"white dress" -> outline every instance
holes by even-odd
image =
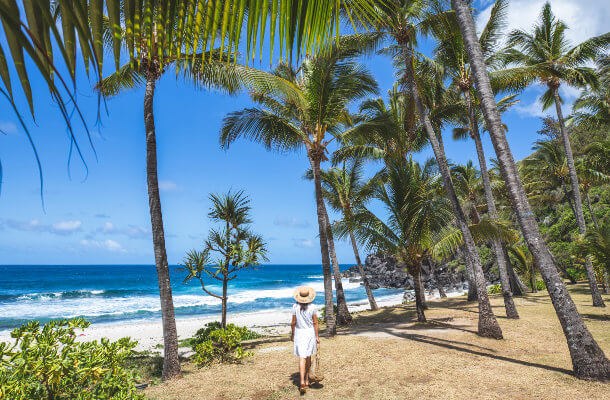
[[[294,336],[294,355],[304,358],[313,355],[316,351],[316,337],[313,322],[313,318],[317,318],[317,307],[310,303],[303,311],[300,304],[294,304],[292,308],[292,315],[296,316],[296,324]]]

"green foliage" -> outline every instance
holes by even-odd
[[[493,295],[503,294],[502,293],[502,289],[500,284],[496,284],[489,286],[487,289],[488,294]]]
[[[214,321],[207,324],[196,332],[194,337],[190,339],[188,344],[196,351],[196,347],[200,344],[210,339],[211,332],[222,329],[220,321]],[[241,341],[246,340],[251,340],[256,339],[261,337],[262,335],[245,327],[241,327],[231,323],[227,325],[227,329],[237,332]]]
[[[133,354],[133,350],[137,343],[125,337],[114,342],[104,338],[99,342],[76,342],[75,330],[87,328],[91,324],[80,317],[76,319],[52,321],[41,327],[37,321],[30,322],[12,331],[11,337],[15,340],[13,344],[4,342],[0,343],[0,397],[13,400],[52,399],[58,400],[141,399],[145,397],[136,391],[136,374],[125,366],[126,362]]]
[[[585,280],[587,279],[585,268],[569,267],[565,269],[565,275],[566,273],[568,279],[572,282],[576,282],[580,281]]]
[[[536,283],[536,288],[538,291],[542,290],[546,290],[546,286],[543,280],[537,280]]]
[[[197,332],[197,338],[204,338],[204,340],[194,345],[195,354],[192,360],[199,366],[207,366],[215,362],[226,363],[239,363],[254,353],[243,350],[241,342],[247,338],[251,338],[258,337],[258,334],[249,330],[245,327],[239,327],[233,324],[228,324],[226,329],[219,328],[215,329],[209,329],[220,324],[212,322],[211,326],[204,328]]]

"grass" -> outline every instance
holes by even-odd
[[[429,323],[416,324],[413,306],[385,308],[378,311],[358,313],[350,327],[341,330],[335,339],[321,339],[321,362],[326,378],[320,387],[310,389],[304,397],[312,399],[456,399],[460,398],[503,399],[524,398],[551,399],[608,399],[610,384],[582,381],[572,377],[569,353],[558,321],[546,291],[514,299],[522,319],[510,320],[504,318],[502,298],[497,296],[490,297],[504,334],[505,340],[484,339],[476,335],[477,306],[460,298],[431,302],[427,315]],[[256,355],[241,365],[218,365],[202,369],[186,364],[183,378],[151,387],[144,392],[149,398],[157,400],[228,399],[279,400],[297,398],[297,362],[292,353],[292,345],[286,336],[250,341]],[[590,307],[591,300],[583,285],[572,285],[570,289],[581,313],[600,346],[610,356],[610,310]],[[605,296],[606,302],[610,303],[610,296]]]

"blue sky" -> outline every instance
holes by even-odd
[[[37,101],[36,122],[27,119],[43,163],[45,210],[40,203],[38,175],[32,152],[14,116],[4,106],[0,115],[0,156],[4,171],[0,208],[0,264],[63,264],[153,263],[145,174],[145,148],[142,109],[143,91],[139,89],[129,91],[107,101],[109,115],[103,115],[101,126],[96,126],[96,98],[85,78],[79,80],[79,102],[93,131],[93,140],[98,159],[92,154],[81,128],[78,132],[88,168],[86,179],[83,164],[73,157],[68,175],[68,141],[65,126],[41,81],[34,77],[33,85]],[[239,141],[226,152],[218,147],[218,133],[223,115],[251,104],[246,95],[230,97],[217,93],[200,91],[178,80],[170,72],[158,85],[155,101],[158,148],[159,174],[169,263],[178,263],[188,249],[199,247],[210,226],[206,216],[209,206],[208,193],[242,189],[252,198],[254,229],[268,240],[271,263],[320,263],[312,183],[301,178],[309,164],[303,154],[292,153],[283,155],[267,152],[260,145]],[[540,123],[541,110],[535,99],[542,93],[542,88],[532,87],[521,96],[521,103],[505,114],[504,121],[509,127],[508,138],[515,157],[519,159],[528,154]],[[603,1],[590,1],[586,6],[577,1],[551,1],[555,12],[571,26],[569,37],[576,41],[603,32],[610,10]],[[509,12],[509,27],[527,28],[534,22],[543,1],[512,0]],[[393,84],[393,74],[389,59],[378,56],[363,61],[377,77],[383,96]],[[453,162],[477,159],[471,142],[454,142],[448,136],[445,140],[447,154]],[[337,243],[338,256],[341,263],[352,263],[354,258],[348,243]],[[484,20],[490,2],[483,0],[477,2]],[[564,94],[570,102],[578,93],[573,90],[565,90]],[[485,146],[489,156],[493,156],[493,149],[487,138]],[[423,160],[432,154],[427,150],[417,157]]]

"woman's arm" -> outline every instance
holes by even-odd
[[[292,315],[291,326],[291,335],[290,340],[292,341],[294,340],[294,336],[296,324],[296,316],[294,315]]]
[[[314,330],[315,334],[317,343],[318,345],[320,343],[319,336],[319,328],[317,312],[312,315],[313,321]]]

